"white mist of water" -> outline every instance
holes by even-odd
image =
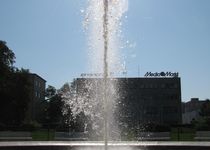
[[[104,48],[103,25],[104,7],[103,0],[88,0],[88,7],[86,13],[84,24],[85,27],[88,31],[88,35],[89,57],[89,65],[88,70],[92,73],[103,73],[103,66]],[[118,74],[123,69],[122,66],[121,54],[119,50],[120,48],[121,43],[120,39],[121,35],[121,27],[122,23],[121,21],[124,13],[127,11],[128,7],[128,0],[108,0],[109,5],[107,18],[108,22],[108,51],[107,55],[108,67],[109,74],[111,73]]]
[[[96,132],[91,136],[98,136],[101,141],[101,135],[107,134],[106,140],[119,140],[119,135],[120,133],[118,129],[116,119],[114,115],[115,109],[115,104],[119,98],[120,94],[118,88],[117,80],[113,79],[117,75],[124,69],[123,64],[121,58],[121,52],[119,51],[121,46],[121,21],[124,14],[128,8],[128,0],[104,0],[108,2],[108,9],[106,13],[106,18],[107,22],[104,21],[105,6],[103,0],[88,0],[88,5],[85,17],[84,26],[87,30],[88,34],[88,48],[89,62],[88,71],[93,74],[98,73],[102,74],[106,74],[104,78],[91,78],[79,79],[75,81],[75,85],[72,86],[67,92],[63,92],[63,98],[68,106],[71,110],[74,116],[76,116],[82,112],[89,117],[92,123],[92,129]],[[107,67],[104,67],[104,57],[105,47],[107,47],[107,54],[106,59],[107,63]],[[107,132],[104,126],[104,119],[107,123]],[[104,79],[106,77],[106,87],[104,84]],[[105,35],[105,26],[107,31],[106,36]],[[105,106],[104,104],[104,100],[106,100]]]
[[[107,145],[108,139],[113,139],[113,133],[119,132],[116,126],[117,126],[113,116],[113,112],[114,106],[117,100],[119,93],[117,93],[117,83],[113,81],[108,82],[108,78],[113,77],[109,75],[118,74],[122,69],[121,57],[119,51],[120,43],[119,39],[121,34],[121,19],[123,15],[128,9],[128,0],[88,0],[89,6],[87,9],[85,21],[85,27],[89,29],[89,55],[90,65],[89,70],[93,73],[103,73],[103,81],[101,94],[100,96],[103,101],[103,108],[104,128],[104,135],[105,145]],[[111,90],[109,89],[110,87],[114,87]]]

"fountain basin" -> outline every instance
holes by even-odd
[[[104,142],[87,142],[81,141],[76,142],[61,141],[63,142],[57,141],[52,141],[46,142],[40,141],[28,141],[24,142],[22,141],[20,142],[0,142],[0,150],[103,150],[104,148]],[[108,145],[108,149],[113,150],[164,150],[209,150],[210,148],[210,142],[170,142],[157,141],[153,142],[109,142]]]

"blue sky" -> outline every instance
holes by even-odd
[[[138,77],[138,65],[140,70],[140,76],[143,76],[148,71],[156,72],[165,71],[179,72],[182,83],[182,97],[183,101],[187,101],[192,97],[197,97],[201,99],[210,98],[210,0],[129,0],[129,9],[123,21],[123,31],[124,41],[128,41],[131,45],[121,51],[126,57],[126,65],[128,73],[128,77]],[[87,72],[87,36],[82,27],[82,22],[84,18],[79,11],[86,8],[86,0],[0,0],[0,40],[6,41],[8,46],[13,50],[16,56],[16,62],[15,66],[30,69],[30,71],[38,74],[47,80],[47,84],[60,88],[66,82],[70,82],[74,78],[79,77],[81,73]]]

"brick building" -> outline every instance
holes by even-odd
[[[32,73],[29,74],[29,78],[31,85],[32,90],[31,91],[31,98],[29,104],[28,111],[26,115],[26,120],[28,121],[32,121],[36,120],[36,117],[38,113],[39,109],[39,105],[41,101],[45,100],[45,92],[46,84],[46,80],[43,79],[43,78],[36,74]]]

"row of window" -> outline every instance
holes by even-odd
[[[129,89],[140,89],[138,88],[143,89],[159,89],[157,88],[164,89],[175,89],[179,88],[179,85],[176,83],[160,83],[162,84],[152,83],[138,84],[132,83],[134,84],[131,84],[127,85]]]
[[[35,97],[37,98],[41,98],[41,93],[37,91],[35,91]]]
[[[41,82],[40,82],[36,80],[35,83],[36,88],[37,87],[41,87]]]
[[[125,96],[124,99],[129,99],[129,101],[152,101],[156,100],[154,101],[161,100],[167,100],[165,101],[172,100],[179,100],[180,98],[181,97],[177,94],[162,94],[154,95],[156,94],[152,95],[143,95],[139,94],[139,95],[132,94],[132,95]]]
[[[161,112],[160,108],[154,107],[148,107],[148,108],[144,110],[144,114],[151,115],[158,115],[158,113],[161,113]],[[166,114],[177,114],[178,112],[178,108],[177,107],[169,106],[168,107],[164,107],[162,108],[162,113]]]

